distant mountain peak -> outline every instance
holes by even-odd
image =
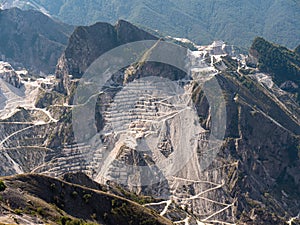
[[[58,59],[67,44],[68,37],[73,30],[73,27],[54,20],[40,12],[31,10],[27,11],[23,11],[18,8],[14,8],[10,9],[7,9],[0,11],[0,25],[1,29],[0,44],[0,54],[5,60],[17,65],[21,65],[32,71],[46,73],[53,73]]]
[[[186,37],[191,40],[202,45],[206,45],[217,39],[222,39],[239,47],[249,47],[252,41],[255,36],[263,36],[269,40],[277,42],[290,48],[295,48],[298,43],[300,21],[299,14],[300,7],[299,2],[291,0],[267,0],[263,1],[259,0],[233,2],[229,0],[213,0],[209,1],[205,0],[170,1],[150,0],[145,0],[142,2],[138,0],[129,0],[131,1],[117,0],[110,1],[96,0],[92,1],[88,0],[77,1],[69,0],[6,0],[3,5],[4,8],[18,7],[24,9],[35,9],[59,19],[67,23],[75,25],[89,25],[99,21],[104,21],[113,23],[120,18],[135,23],[137,23],[154,30],[158,30],[165,35]],[[254,17],[252,12],[256,12]]]

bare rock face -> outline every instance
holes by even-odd
[[[73,29],[73,27],[56,21],[38,11],[22,11],[16,8],[5,10],[0,10],[0,25],[1,29],[0,44],[0,56],[4,57],[5,61],[13,62],[20,64],[29,70],[36,72],[49,73],[54,73],[55,68],[57,61],[64,49],[70,35]]]
[[[21,78],[20,77],[11,66],[9,63],[1,62],[0,60],[0,78],[17,88],[20,88],[22,84],[21,82]]]
[[[91,64],[95,60],[104,53],[120,45],[135,41],[146,40],[156,40],[156,37],[148,33],[125,21],[121,20],[114,26],[107,23],[97,23],[91,26],[85,27],[77,27],[71,36],[67,47],[57,63],[56,76],[60,79],[60,83],[57,89],[61,92],[66,92],[66,90],[70,74],[74,78],[80,78]]]
[[[216,43],[194,52],[184,51],[191,73],[187,75],[168,65],[152,62],[130,66],[121,70],[108,81],[109,87],[99,96],[94,117],[97,131],[88,142],[76,142],[73,131],[72,112],[75,106],[66,104],[65,98],[70,98],[51,90],[45,90],[46,94],[38,102],[39,108],[21,109],[8,119],[2,121],[0,128],[2,152],[0,156],[5,163],[0,165],[1,176],[27,172],[42,173],[57,177],[70,172],[86,172],[93,180],[104,184],[117,183],[134,192],[153,196],[164,199],[144,204],[177,223],[206,224],[282,224],[299,213],[300,180],[299,135],[299,117],[288,108],[282,100],[275,95],[276,90],[266,86],[257,78],[263,73],[253,70],[251,76],[242,72],[243,61],[230,57],[222,47],[222,43]],[[78,27],[71,37],[67,48],[61,57],[57,67],[56,76],[59,80],[58,91],[71,94],[70,87],[100,55],[119,45],[129,42],[156,38],[124,21],[119,21],[115,27],[101,22],[89,27]],[[223,105],[210,104],[208,96],[203,91],[202,81],[210,81],[212,77],[216,78],[225,100]],[[215,140],[213,147],[209,145],[209,135],[214,132],[212,114],[221,117],[225,115],[217,113],[226,106],[226,131],[220,142]],[[174,82],[181,91],[177,92],[173,86],[160,81],[161,77]],[[86,179],[78,176],[75,181]],[[24,150],[27,154],[25,161]]]

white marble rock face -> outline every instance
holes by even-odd
[[[7,82],[13,86],[17,88],[20,88],[22,84],[21,79],[21,77],[19,75],[12,67],[9,63],[0,61],[0,78]]]
[[[212,45],[206,46],[198,46],[198,51],[188,51],[187,56],[190,68],[190,80],[182,80],[181,91],[175,94],[168,90],[172,86],[163,86],[154,79],[138,79],[128,83],[111,99],[106,102],[107,106],[105,110],[101,111],[104,121],[104,128],[88,143],[66,143],[57,149],[51,149],[49,134],[54,130],[62,136],[55,136],[54,140],[68,135],[61,129],[65,124],[59,122],[61,112],[53,110],[56,108],[72,109],[73,105],[66,102],[39,109],[35,104],[41,86],[49,93],[55,78],[50,76],[33,81],[19,81],[25,83],[23,87],[18,88],[13,84],[18,84],[18,71],[14,71],[8,63],[0,63],[0,120],[0,158],[4,163],[0,165],[1,176],[27,172],[42,173],[57,177],[69,172],[83,171],[96,181],[104,184],[111,181],[125,186],[132,191],[161,198],[160,202],[150,203],[145,206],[157,209],[161,215],[170,218],[179,223],[205,224],[213,221],[220,224],[234,224],[237,207],[237,199],[229,195],[227,188],[235,185],[239,168],[241,163],[233,158],[216,157],[208,160],[211,167],[207,167],[205,157],[215,149],[208,147],[208,135],[210,127],[210,115],[205,127],[200,126],[198,116],[191,99],[193,88],[193,82],[203,83],[222,73],[227,68],[222,60],[223,56],[233,54],[231,47],[225,46],[223,42],[217,42]],[[279,100],[284,97],[285,92],[275,85],[267,74],[255,72],[255,75],[248,75],[251,79]],[[280,124],[257,107],[252,109],[250,113],[245,114],[247,107],[238,109],[239,116],[258,116],[265,121],[271,121],[270,129],[284,129]],[[237,138],[234,144],[237,151],[245,152],[243,143]],[[230,96],[232,103],[241,102],[243,96],[234,93]],[[248,67],[244,57],[238,55],[239,69]],[[258,139],[253,145],[262,142]],[[229,172],[233,178],[228,180]],[[190,217],[191,213],[196,217]]]

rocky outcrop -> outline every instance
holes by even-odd
[[[73,78],[80,78],[91,64],[95,60],[104,53],[114,48],[126,43],[143,40],[154,40],[158,39],[154,36],[125,21],[121,20],[114,26],[107,23],[97,23],[88,27],[77,27],[69,40],[68,46],[60,58],[57,65],[56,76],[60,79],[60,83],[58,87],[58,91],[65,92],[68,85],[69,75],[72,75]]]
[[[300,57],[297,52],[297,48],[293,51],[286,48],[267,41],[265,39],[257,37],[254,41],[251,47],[250,52],[257,60],[259,69],[266,72],[270,73],[273,77],[274,81],[277,85],[282,87],[286,90],[292,93],[297,93],[297,99],[300,104],[300,87]]]
[[[0,10],[0,25],[1,29],[0,44],[0,54],[5,60],[16,64],[21,65],[31,71],[46,73],[44,74],[54,73],[56,64],[58,59],[62,53],[67,43],[69,36],[73,30],[73,27],[56,21],[38,11],[22,11],[16,8],[5,10]]]
[[[228,177],[228,187],[231,191],[231,195],[235,196],[239,199],[237,205],[237,210],[240,214],[241,218],[240,222],[257,224],[262,222],[272,224],[279,224],[281,220],[273,215],[284,216],[287,212],[291,217],[298,214],[300,206],[295,198],[300,192],[300,173],[296,172],[300,164],[299,152],[298,151],[300,128],[299,123],[290,117],[289,113],[282,109],[271,96],[250,80],[247,81],[251,88],[251,92],[231,78],[239,75],[231,73],[230,76],[220,77],[220,81],[228,97],[227,101],[228,125],[226,142],[220,155],[220,159],[229,158],[236,161],[238,165],[236,170],[227,171],[225,176]],[[252,214],[251,219],[245,215]],[[264,104],[268,101],[268,107]]]
[[[75,106],[66,104],[65,98],[70,98],[58,93],[51,95],[52,90],[45,90],[45,97],[41,96],[36,104],[42,109],[21,109],[7,120],[0,121],[2,145],[1,157],[5,163],[1,167],[2,175],[27,172],[42,173],[57,177],[70,172],[85,172],[96,181],[101,182],[103,186],[99,186],[95,183],[86,181],[87,177],[78,174],[71,177],[65,176],[65,180],[79,184],[86,183],[88,187],[103,188],[114,182],[132,191],[153,196],[158,199],[144,204],[175,222],[182,223],[187,221],[191,224],[283,224],[299,213],[300,180],[299,137],[299,117],[275,93],[284,91],[271,85],[265,85],[259,78],[267,75],[254,68],[249,75],[242,69],[247,67],[243,61],[229,56],[219,43],[194,52],[184,50],[184,63],[190,70],[188,75],[174,67],[155,62],[147,62],[148,57],[159,44],[153,46],[142,57],[142,61],[125,68],[112,76],[102,94],[98,96],[93,124],[98,133],[87,133],[80,127],[82,134],[88,137],[92,136],[91,140],[80,142],[76,140],[73,130],[72,112]],[[72,36],[68,47],[60,59],[56,75],[60,82],[62,92],[71,93],[70,84],[75,83],[97,57],[114,47],[130,41],[154,37],[121,20],[115,27],[104,23],[99,23],[89,27],[78,27]],[[209,139],[215,133],[214,118],[226,119],[224,137]],[[212,82],[214,77],[222,90],[210,88],[215,96],[215,102],[209,102],[210,96],[202,82]],[[68,201],[64,198],[58,198],[59,203],[69,207]],[[37,110],[43,111],[44,116],[37,116]],[[27,149],[26,161],[21,157]],[[85,110],[83,116],[88,116],[89,111]],[[226,115],[222,113],[222,109],[226,110]],[[38,121],[37,117],[46,118]],[[291,103],[295,109],[298,105]],[[51,180],[55,185],[59,182]]]
[[[22,84],[21,79],[21,78],[15,71],[11,66],[9,63],[7,63],[0,61],[0,78],[17,88],[20,88]]]

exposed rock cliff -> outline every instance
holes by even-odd
[[[91,64],[95,60],[104,53],[120,45],[135,41],[148,40],[156,40],[156,37],[123,20],[119,20],[115,26],[107,23],[100,23],[100,22],[88,27],[77,27],[71,36],[67,47],[58,62],[56,73],[57,78],[62,79],[58,90],[63,91],[68,85],[69,74],[74,78],[80,78]]]
[[[62,95],[54,91],[45,84],[51,80],[43,79],[31,86],[42,87],[43,94],[37,100],[36,108],[33,104],[20,107],[10,116],[2,117],[0,128],[2,150],[0,156],[4,163],[0,165],[1,176],[27,172],[42,173],[57,177],[69,172],[83,171],[104,186],[114,182],[134,192],[150,195],[159,199],[145,202],[144,206],[150,207],[171,220],[179,223],[200,224],[283,224],[299,214],[300,181],[299,136],[299,106],[289,98],[287,93],[274,84],[271,77],[257,68],[248,67],[244,57],[232,57],[219,45],[204,46],[197,51],[189,51],[185,49],[175,56],[190,70],[186,73],[176,68],[162,63],[148,62],[149,57],[159,46],[160,41],[155,41],[148,51],[139,57],[140,61],[120,70],[110,78],[95,102],[95,113],[88,125],[97,128],[95,133],[86,133],[84,129],[80,130],[86,139],[78,144],[75,140],[72,119],[74,110],[82,105],[66,104],[71,96]],[[69,45],[60,60],[56,75],[60,82],[60,91],[72,92],[70,84],[80,78],[89,65],[100,55],[114,47],[130,41],[156,38],[121,20],[115,27],[107,24],[99,23],[89,27],[79,27],[71,37]],[[221,123],[226,118],[224,137],[209,139],[211,134],[217,134],[214,121],[217,117]],[[205,91],[204,83],[209,83],[216,80],[222,90],[210,89]],[[78,176],[70,179],[79,184],[87,178]],[[91,110],[85,110],[81,119],[89,118]],[[215,95],[214,102],[208,101],[211,97],[209,90]],[[89,182],[89,186],[98,187],[94,182]],[[59,203],[67,203],[59,199]],[[226,109],[224,115],[221,109]]]
[[[0,60],[0,78],[17,88],[20,88],[22,84],[21,82],[21,78],[20,77],[11,66],[9,63],[1,62]]]

